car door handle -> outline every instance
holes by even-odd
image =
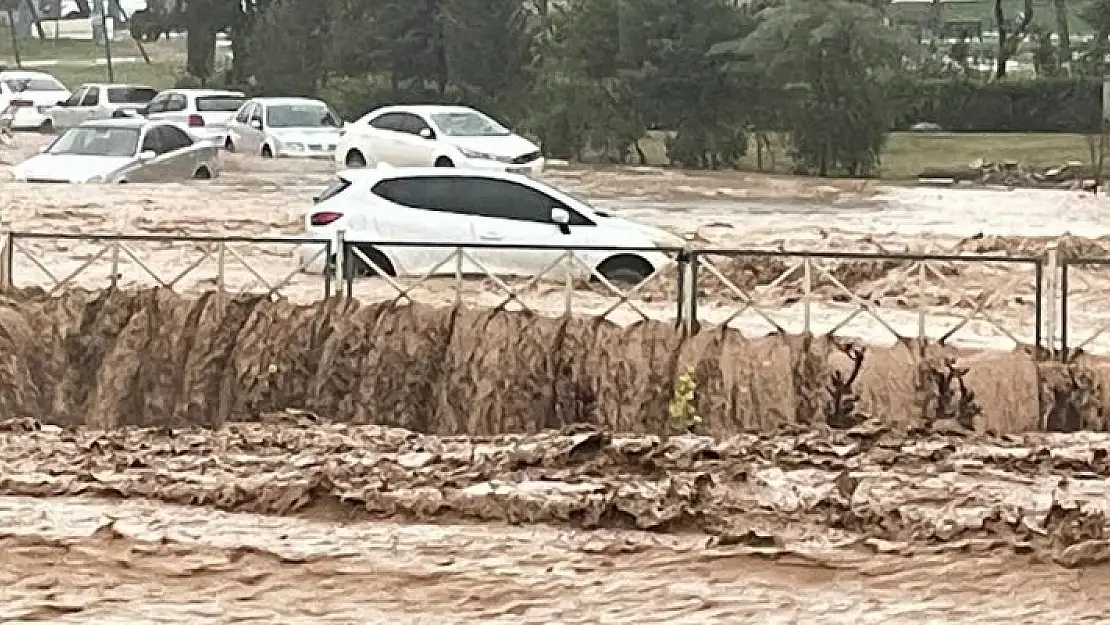
[[[479,234],[479,239],[483,241],[499,241],[503,240],[503,236],[496,233],[488,232]]]

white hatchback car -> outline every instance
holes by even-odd
[[[473,248],[468,251],[484,268],[499,276],[535,276],[551,269],[567,247],[607,248],[575,252],[583,262],[614,283],[638,284],[671,261],[662,248],[682,248],[683,238],[659,229],[614,217],[544,183],[522,175],[503,172],[431,168],[378,168],[343,171],[304,213],[307,238],[335,240],[339,231],[387,275],[455,275],[456,262],[444,262],[459,245],[486,244],[553,246],[549,249]],[[299,250],[300,264],[310,270],[322,270],[321,244],[303,244]],[[373,269],[355,257],[355,275],[371,275]],[[477,264],[466,261],[463,273],[476,274],[485,272]],[[572,275],[587,278],[591,272],[586,266],[577,266]],[[396,242],[447,244],[427,246],[396,246]],[[547,275],[557,280],[564,275],[560,268]]]
[[[49,111],[55,106],[70,97],[70,91],[52,75],[41,72],[27,71],[0,71],[0,112],[10,117],[9,127],[15,130],[39,130],[47,126],[50,120]]]
[[[297,158],[331,158],[337,144],[343,123],[324,101],[306,98],[284,98],[263,97],[252,99],[242,106],[229,124],[228,136],[224,147],[229,151],[260,155],[264,158],[286,157]]]
[[[198,89],[170,89],[159,93],[138,113],[153,121],[172,123],[187,130],[194,138],[211,141],[221,148],[225,143],[229,123],[243,104],[248,99],[244,93],[237,91]]]
[[[538,146],[506,128],[488,116],[469,107],[429,105],[382,106],[345,127],[335,153],[337,163],[353,168],[382,163],[397,167],[454,167],[505,171],[537,176],[543,171],[544,159]]]

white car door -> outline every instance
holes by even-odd
[[[261,152],[262,146],[265,141],[264,128],[265,109],[263,105],[259,103],[255,103],[248,114],[248,121],[246,129],[244,132],[248,139],[248,143],[252,152],[257,154]]]
[[[258,112],[260,104],[251,102],[243,105],[229,124],[229,136],[236,150],[241,153],[256,154],[261,150],[262,133],[251,125],[252,120],[260,120],[261,116]]]
[[[359,142],[371,162],[386,163],[395,167],[412,166],[406,159],[404,141],[409,136],[405,129],[408,114],[397,112],[387,112],[369,120],[367,125],[359,130],[363,140]]]
[[[448,244],[443,246],[404,247],[383,245],[383,251],[398,261],[398,272],[414,275],[423,275],[435,269],[435,275],[455,275],[459,264],[451,257],[459,247],[472,243],[475,239],[471,216],[454,210],[459,203],[451,177],[420,177],[384,179],[371,188],[371,193],[395,205],[386,210],[377,211],[374,216],[379,241],[404,241]],[[478,271],[473,263],[465,262],[462,268],[464,273],[471,274]]]
[[[552,269],[566,249],[530,249],[526,246],[540,245],[573,247],[592,244],[590,227],[584,227],[588,222],[561,202],[540,191],[516,182],[490,178],[457,178],[456,196],[466,203],[467,209],[474,215],[473,224],[476,240],[485,244],[518,244],[526,247],[486,248],[477,250],[475,254],[479,261],[492,272],[499,275],[534,276],[543,273],[545,278],[560,280],[565,276],[561,265]],[[563,227],[552,221],[552,211],[555,207],[569,212],[570,224]],[[583,269],[572,264],[574,271],[581,274]]]
[[[425,167],[433,165],[433,156],[436,145],[436,134],[425,119],[415,114],[404,113],[402,131],[398,138],[397,148],[400,153],[399,157],[404,166]]]
[[[52,123],[55,129],[64,129],[72,127],[79,123],[80,118],[77,112],[80,108],[82,102],[88,90],[88,87],[82,87],[65,100],[65,106],[58,105],[51,110],[51,115]]]

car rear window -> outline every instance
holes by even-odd
[[[141,87],[113,87],[107,89],[107,97],[109,103],[133,104],[144,104],[150,102],[157,94],[157,90],[151,88]]]
[[[26,91],[66,91],[66,89],[61,83],[54,79],[49,77],[21,77],[17,78],[8,78],[3,81],[10,91],[14,93],[18,93]]]
[[[196,98],[196,110],[200,112],[236,112],[248,99],[243,96],[218,95],[214,96],[201,96]]]
[[[320,203],[338,195],[351,186],[350,182],[341,178],[337,178],[326,189],[316,196],[314,198],[314,203]]]

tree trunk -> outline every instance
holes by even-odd
[[[998,55],[996,67],[996,80],[1004,79],[1006,75],[1006,64],[1016,53],[1022,39],[1027,33],[1033,19],[1033,0],[1025,0],[1022,19],[1013,32],[1007,32],[1006,28],[1005,17],[1002,6],[1002,0],[995,0],[994,10],[995,18],[999,33]]]
[[[1059,40],[1058,48],[1061,68],[1070,73],[1070,65],[1072,61],[1072,52],[1070,44],[1070,33],[1068,21],[1067,0],[1054,0],[1056,23],[1057,21],[1057,33]]]

